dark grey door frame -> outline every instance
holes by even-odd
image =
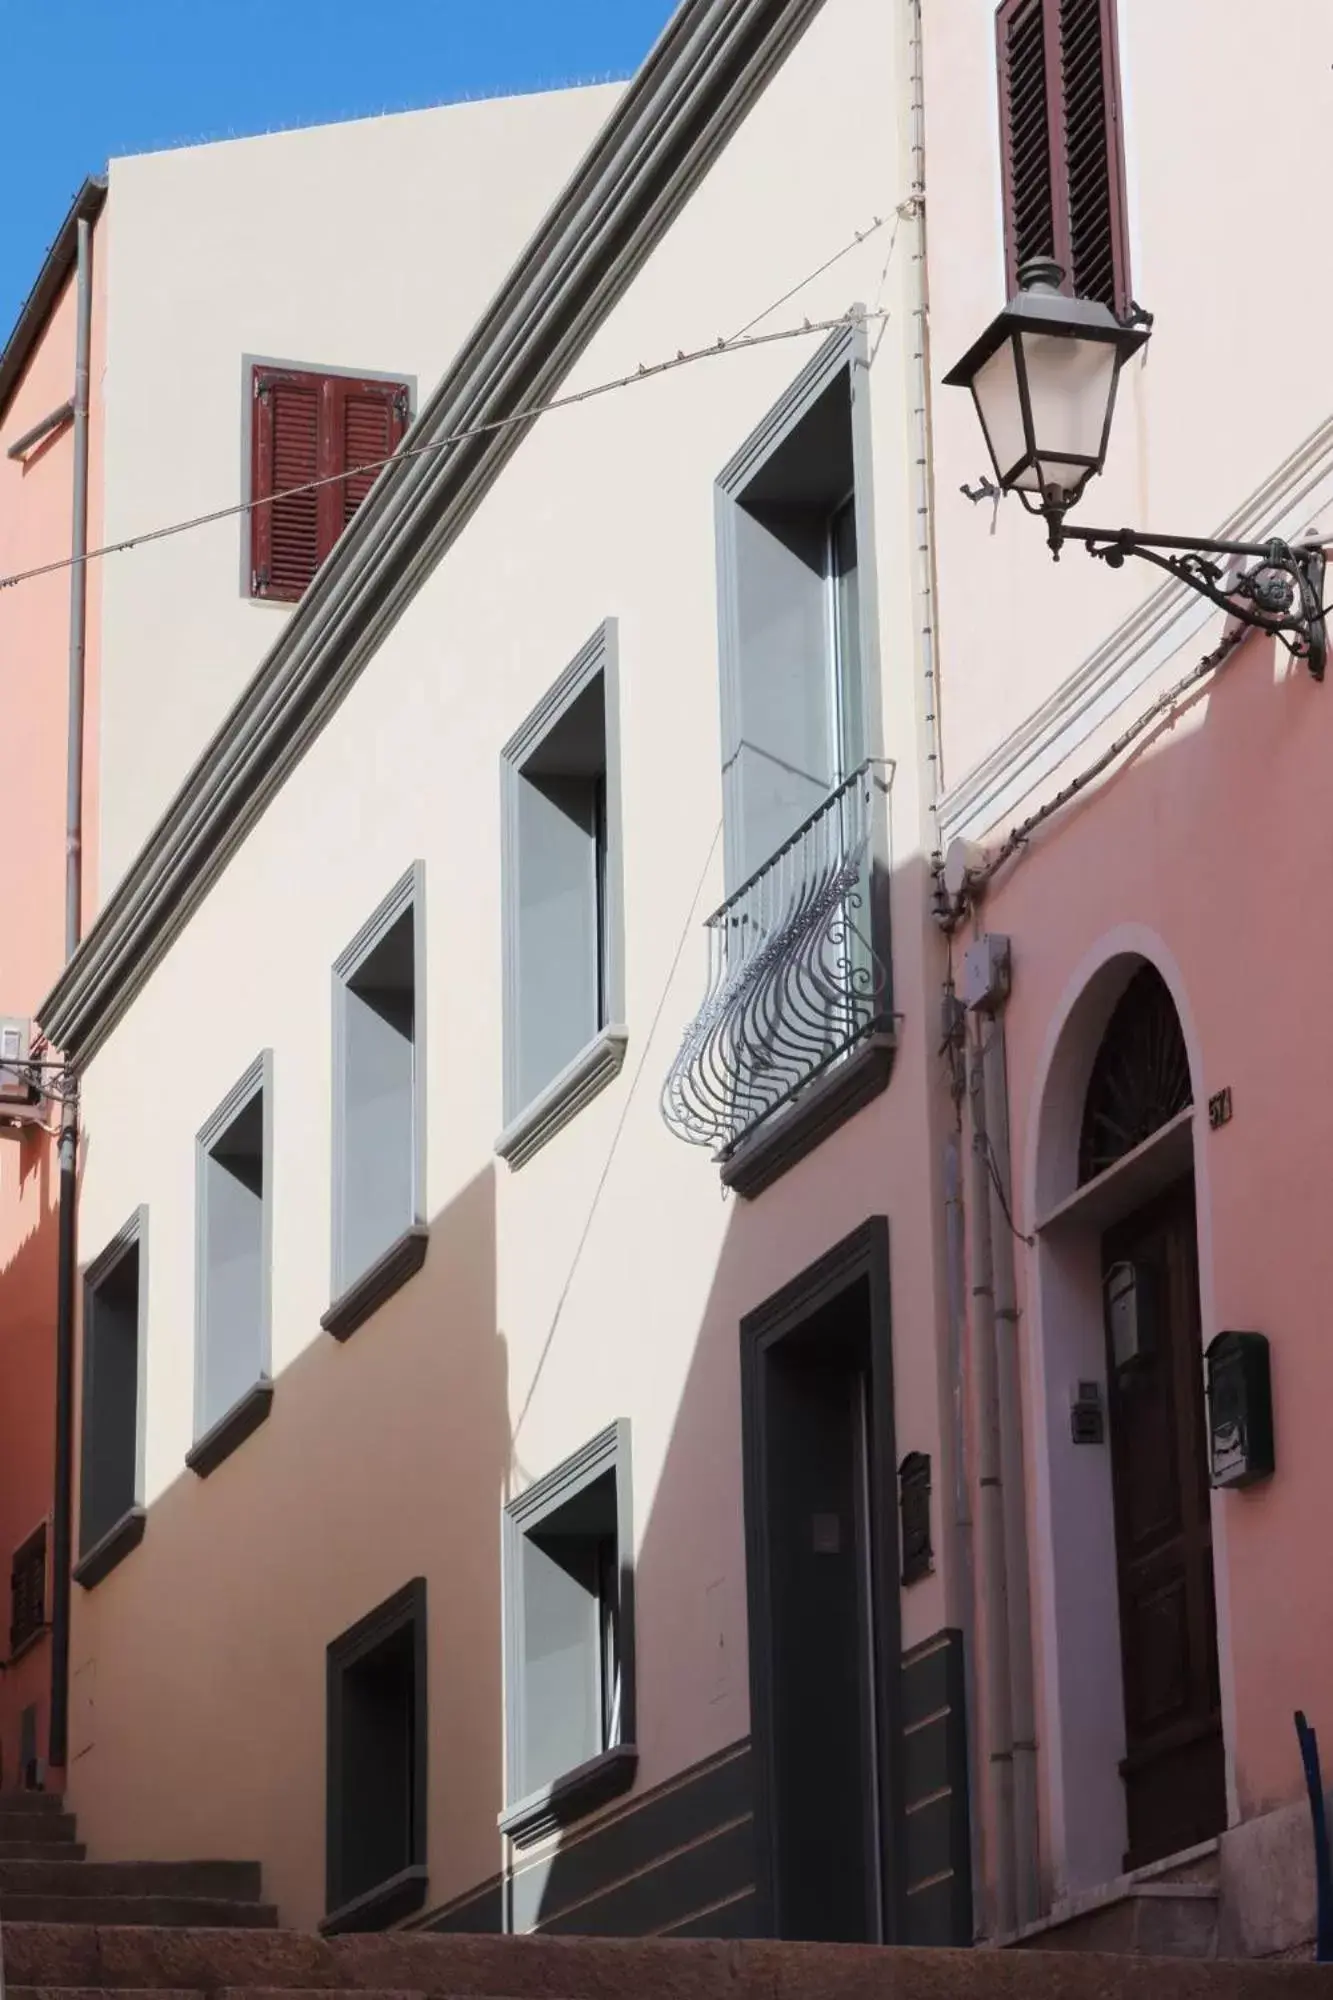
[[[779,1935],[773,1681],[774,1638],[771,1593],[771,1547],[765,1494],[767,1457],[765,1369],[773,1349],[859,1280],[868,1282],[870,1329],[870,1508],[873,1524],[871,1593],[878,1671],[873,1692],[878,1770],[866,1775],[878,1787],[873,1816],[880,1828],[880,1896],[885,1944],[897,1942],[905,1933],[905,1907],[902,1853],[902,1734],[894,1694],[902,1677],[888,1219],[873,1215],[740,1322],[744,1501],[750,1655],[751,1735],[755,1780],[756,1884],[761,1922],[767,1935]]]

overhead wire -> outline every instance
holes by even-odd
[[[259,497],[251,497],[106,543],[77,556],[65,556],[0,577],[0,591],[49,575],[255,511],[362,475],[380,471],[533,421],[539,417],[596,399],[704,360],[888,317],[882,310],[851,309],[839,315],[762,332],[752,329],[883,228],[885,219],[877,216],[867,228],[855,232],[846,244],[775,299],[735,333],[693,350],[679,350],[673,355],[579,390],[570,391],[414,446]]]

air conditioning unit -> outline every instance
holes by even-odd
[[[0,1016],[0,1109],[10,1106],[31,1106],[39,1101],[40,1093],[35,1086],[29,1065],[33,1024],[29,1018]]]

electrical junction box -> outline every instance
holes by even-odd
[[[32,1024],[29,1018],[0,1016],[0,1104],[31,1104],[37,1097],[27,1065],[30,1058]]]
[[[1105,1414],[1100,1383],[1094,1380],[1079,1382],[1070,1403],[1071,1431],[1072,1442],[1079,1445],[1102,1445],[1105,1440]]]
[[[963,1004],[971,1011],[989,1012],[999,1006],[1008,996],[1011,980],[1010,940],[1004,935],[985,934],[968,945],[964,953],[958,992]]]
[[[1223,1331],[1214,1338],[1205,1352],[1210,1480],[1213,1488],[1243,1488],[1271,1475],[1275,1469],[1269,1342],[1260,1333]]]

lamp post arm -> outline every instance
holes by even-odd
[[[1056,558],[1064,540],[1082,541],[1091,555],[1118,569],[1129,555],[1147,561],[1189,587],[1244,624],[1282,640],[1294,656],[1304,660],[1314,680],[1323,681],[1327,660],[1327,636],[1323,598],[1325,559],[1321,546],[1307,543],[1293,547],[1279,539],[1251,542],[1144,534],[1129,528],[1108,531],[1068,524],[1053,511],[1048,514],[1049,539]]]

